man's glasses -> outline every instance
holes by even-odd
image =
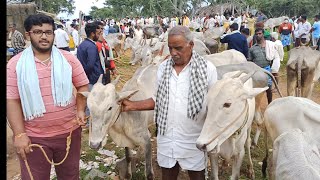
[[[53,31],[51,30],[44,31],[40,30],[36,30],[32,31],[29,31],[29,33],[32,33],[37,36],[41,37],[43,34],[44,32],[46,35],[47,36],[52,36],[53,35]]]

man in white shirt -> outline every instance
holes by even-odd
[[[77,48],[79,44],[79,37],[78,28],[79,28],[78,24],[73,24],[73,29],[74,29],[71,34],[72,37],[75,45],[75,48]]]
[[[58,29],[54,31],[55,36],[54,40],[54,44],[55,44],[57,48],[62,49],[68,51],[70,51],[69,44],[69,37],[66,31],[64,29],[63,31],[63,26],[61,25],[57,25],[57,27]]]
[[[155,109],[155,117],[157,124],[157,161],[162,170],[162,179],[168,179],[173,180],[177,179],[179,173],[180,167],[185,170],[188,170],[189,178],[195,180],[204,180],[205,176],[206,158],[205,153],[197,149],[196,144],[196,140],[199,136],[203,126],[204,122],[203,116],[206,112],[206,108],[202,108],[204,100],[209,88],[217,81],[217,74],[215,66],[203,58],[197,53],[193,49],[194,44],[192,34],[188,27],[180,26],[176,26],[171,29],[168,35],[168,45],[170,49],[171,58],[166,60],[159,65],[157,76],[157,80],[155,96],[146,100],[136,101],[124,100],[122,103],[122,111],[150,110]]]
[[[301,16],[301,23],[299,24],[298,29],[300,40],[300,45],[302,44],[306,44],[308,40],[309,42],[310,40],[310,31],[312,27],[310,23],[307,21],[307,17],[308,16],[305,15]]]

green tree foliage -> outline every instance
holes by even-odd
[[[66,12],[69,14],[73,14],[73,13],[75,9],[74,2],[75,4],[74,0],[7,0],[7,4],[8,2],[17,3],[24,3],[35,2],[40,9],[47,12],[57,14],[61,12]]]
[[[248,6],[251,9],[256,9],[261,11],[269,17],[278,17],[284,15],[290,16],[306,14],[308,17],[312,17],[316,14],[320,14],[320,9],[319,0],[251,0],[105,0],[105,7],[100,9],[96,7],[92,7],[90,14],[94,17],[107,18],[107,17],[118,18],[122,18],[127,16],[131,17],[142,16],[154,16],[158,15],[170,17],[174,15],[181,15],[185,13],[192,17],[196,11],[202,4],[215,5],[221,3],[230,3],[234,4],[239,7],[245,11]]]

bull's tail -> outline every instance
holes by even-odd
[[[265,137],[264,136],[265,144],[265,149],[266,155],[264,159],[263,160],[262,168],[261,171],[262,169],[263,178],[266,178],[267,174],[266,171],[268,164],[268,150],[269,152],[268,145],[268,135],[266,127],[264,127]]]
[[[299,59],[296,65],[297,75],[297,80],[296,95],[297,97],[301,97],[301,77],[302,61],[300,60]]]
[[[278,94],[279,92],[280,97],[284,97],[283,96],[280,90],[277,82],[272,74],[273,73],[271,73],[268,71],[262,68],[264,73],[268,74],[271,78],[274,84],[275,84],[275,89],[276,87]]]

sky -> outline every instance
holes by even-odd
[[[74,19],[79,18],[79,11],[82,11],[85,15],[89,15],[89,11],[90,11],[92,6],[98,6],[96,7],[100,8],[104,7],[103,2],[104,4],[105,0],[75,0],[75,2],[74,4],[76,8],[75,9],[74,14],[69,15],[66,13],[60,13],[56,16],[59,18],[68,19]]]

